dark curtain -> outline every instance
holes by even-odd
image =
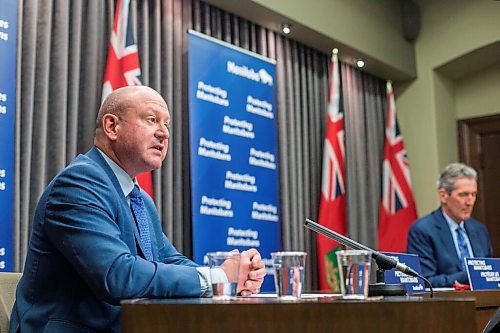
[[[189,171],[189,124],[187,82],[187,30],[192,29],[277,60],[277,110],[282,240],[284,250],[305,250],[309,253],[305,289],[317,289],[316,236],[302,227],[305,218],[317,219],[320,194],[322,155],[328,88],[328,68],[329,56],[248,21],[213,7],[200,0],[132,0],[132,14],[136,29],[143,83],[159,91],[168,103],[172,118],[170,149],[161,169],[153,172],[154,193],[164,231],[178,249],[189,257],[192,252]],[[16,123],[14,231],[15,247],[15,270],[23,269],[34,210],[39,196],[52,177],[80,153],[84,153],[92,146],[96,115],[100,104],[103,77],[115,7],[115,0],[19,0],[21,5],[19,26]],[[349,234],[355,239],[375,247],[378,206],[380,198],[380,163],[382,155],[385,82],[342,63],[341,73],[346,125],[346,150]]]

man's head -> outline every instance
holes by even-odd
[[[114,91],[104,100],[97,117],[94,144],[113,160],[133,178],[140,173],[160,168],[168,149],[170,117],[167,105],[161,95],[151,88],[143,86],[127,86]]]
[[[466,165],[459,163],[451,163],[443,171],[438,182],[438,193],[443,211],[452,219],[457,223],[469,219],[471,215],[476,199],[477,191],[477,172],[472,168]]]

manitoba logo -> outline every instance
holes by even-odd
[[[266,70],[262,68],[262,69],[258,70],[260,71],[258,72],[262,83],[267,84],[271,86],[273,85],[273,78]]]
[[[236,75],[244,77],[251,80],[272,86],[273,84],[273,77],[266,70],[262,68],[257,71],[244,65],[238,65],[232,61],[227,61],[227,72]]]

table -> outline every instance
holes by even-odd
[[[122,302],[121,324],[121,332],[128,333],[171,332],[196,333],[211,332],[271,332],[275,333],[284,332],[424,332],[476,332],[475,299],[458,297],[448,298],[408,297],[381,297],[360,301],[341,300],[333,297],[304,299],[297,301],[281,301],[275,298],[246,297],[231,301],[217,301],[209,298],[175,299],[145,299],[127,300]]]
[[[476,323],[477,327],[476,332],[481,333],[500,305],[500,290],[490,290],[472,291],[438,291],[434,293],[434,297],[442,298],[461,299],[467,298],[475,300],[475,309]],[[429,297],[430,293],[420,294],[425,297]]]

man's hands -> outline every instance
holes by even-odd
[[[260,253],[255,249],[254,248],[241,252],[240,266],[237,290],[238,294],[243,296],[247,296],[259,292],[265,276],[266,274],[265,265],[261,258]]]

